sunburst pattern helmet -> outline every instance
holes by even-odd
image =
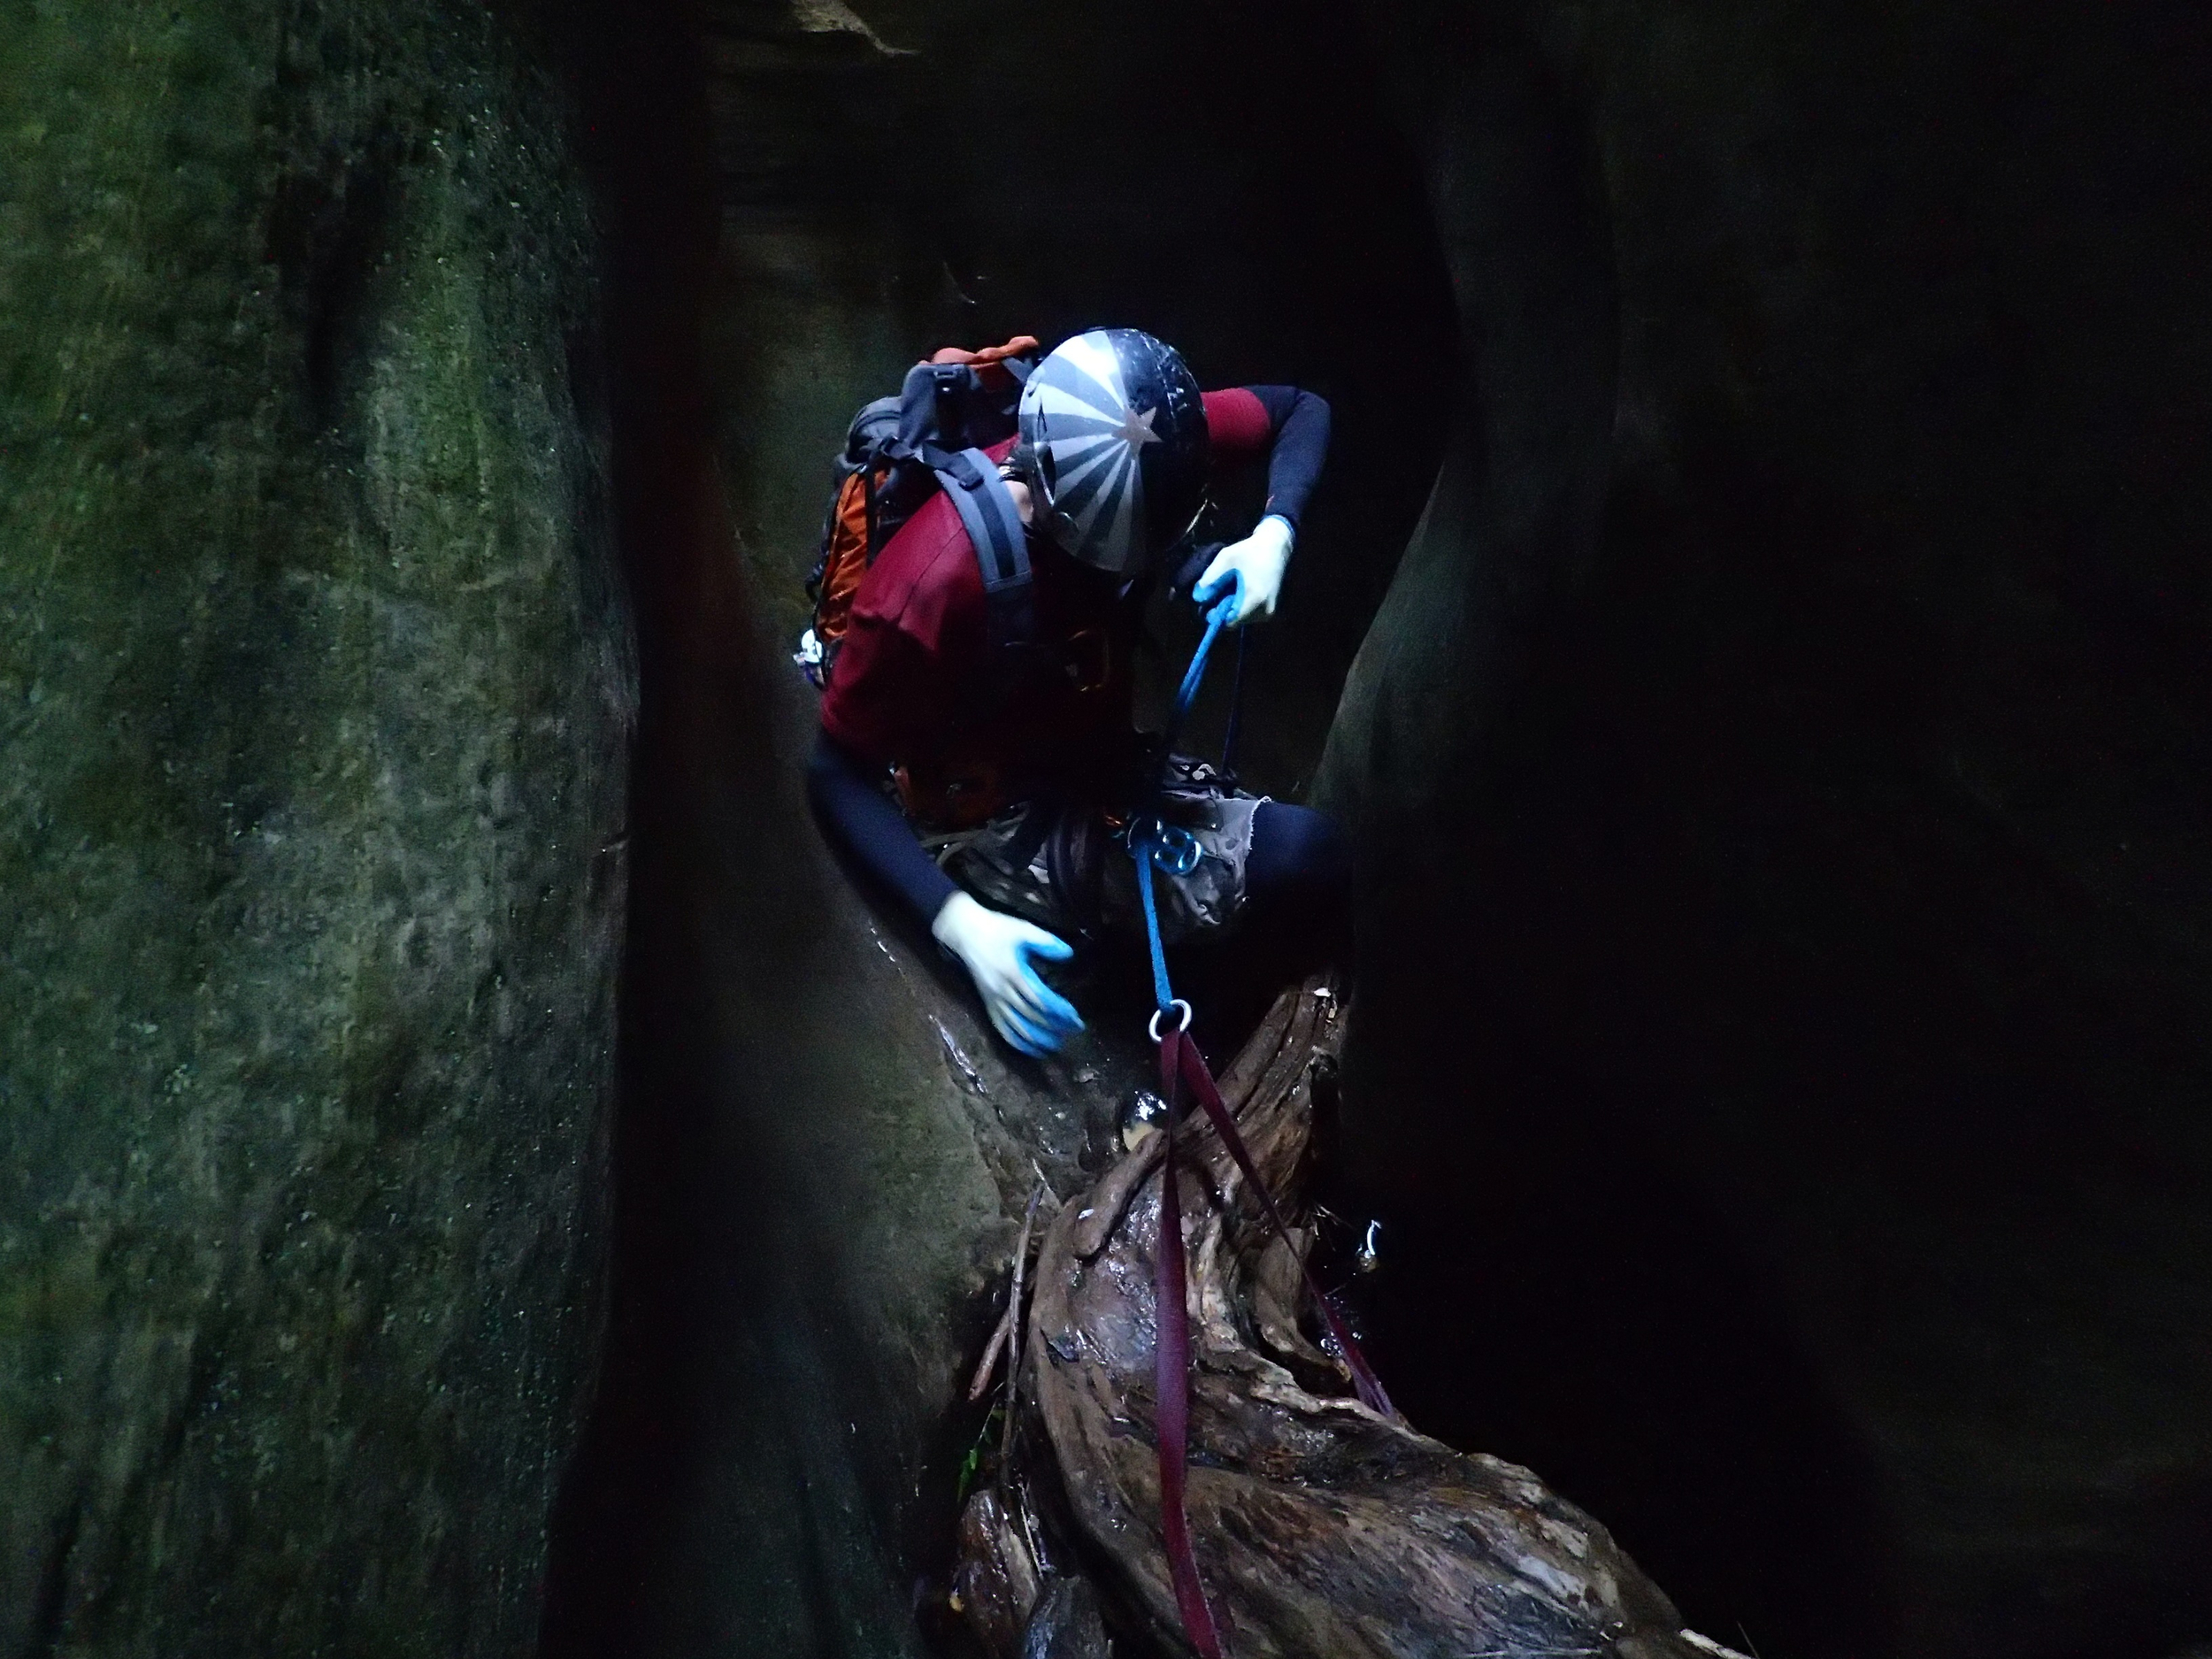
[[[1189,532],[1204,503],[1210,445],[1200,386],[1178,353],[1149,334],[1135,329],[1097,329],[1067,339],[1040,363],[1026,380],[1018,404],[1019,434],[1040,526],[1059,548],[1085,563],[1116,574],[1138,575]]]

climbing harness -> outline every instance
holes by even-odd
[[[1177,1125],[1185,1091],[1195,1098],[1251,1190],[1256,1194],[1276,1233],[1287,1240],[1288,1225],[1250,1155],[1190,1033],[1192,1004],[1173,995],[1164,954],[1154,886],[1155,869],[1182,875],[1194,866],[1198,848],[1187,833],[1163,825],[1151,802],[1132,823],[1128,837],[1145,923],[1156,1007],[1147,1030],[1159,1048],[1164,1146],[1159,1231],[1155,1254],[1158,1335],[1156,1344],[1156,1425],[1164,1539],[1174,1593],[1187,1639],[1202,1659],[1223,1659],[1222,1640],[1199,1578],[1186,1505],[1191,1348],[1178,1176]],[[1387,1417],[1397,1414],[1352,1334],[1300,1257],[1305,1284],[1363,1403]],[[1207,628],[1181,683],[1166,734],[1163,763],[1195,698],[1211,649],[1241,596],[1240,585],[1209,612]]]

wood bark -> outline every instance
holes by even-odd
[[[1354,1399],[1345,1369],[1302,1328],[1299,1258],[1314,1242],[1299,1196],[1313,1132],[1315,1084],[1333,1072],[1342,1019],[1325,985],[1287,990],[1220,1082],[1257,1168],[1293,1220],[1290,1237],[1277,1236],[1217,1137],[1190,1118],[1179,1132],[1193,1356],[1188,1509],[1200,1572],[1228,1647],[1240,1659],[1689,1659],[1728,1651],[1683,1629],[1672,1605],[1597,1523],[1521,1468],[1488,1455],[1461,1454]],[[1021,1449],[970,1513],[963,1568],[978,1632],[995,1653],[1052,1654],[1058,1633],[1041,1628],[1053,1584],[1087,1575],[1125,1624],[1171,1653],[1187,1654],[1162,1542],[1154,1411],[1155,1281],[1164,1137],[1154,1133],[1057,1213],[1041,1240],[1021,1374]],[[1029,1623],[1018,1649],[1008,1639],[1025,1617]]]

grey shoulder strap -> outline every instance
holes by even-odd
[[[970,449],[953,454],[931,449],[924,455],[954,503],[972,545],[981,573],[988,611],[988,641],[992,649],[1028,643],[1033,632],[1030,566],[1025,526],[995,464],[980,449]]]

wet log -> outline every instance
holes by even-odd
[[[1597,1523],[1523,1469],[1492,1456],[1461,1454],[1353,1398],[1345,1370],[1301,1328],[1298,1262],[1313,1236],[1294,1219],[1313,1125],[1314,1083],[1332,1071],[1342,1021],[1326,987],[1315,982],[1286,994],[1221,1081],[1256,1166],[1294,1220],[1292,1238],[1276,1237],[1217,1137],[1195,1126],[1179,1132],[1194,1360],[1187,1506],[1199,1570],[1229,1649],[1240,1659],[1434,1658],[1692,1659],[1728,1651],[1683,1629],[1672,1605]],[[1171,1653],[1187,1653],[1162,1542],[1154,1415],[1155,1276],[1164,1137],[1153,1133],[1056,1216],[1041,1243],[1023,1377],[1026,1461],[1000,1483],[1017,1503],[1033,1490],[1056,1555],[1080,1563],[1120,1615]]]

